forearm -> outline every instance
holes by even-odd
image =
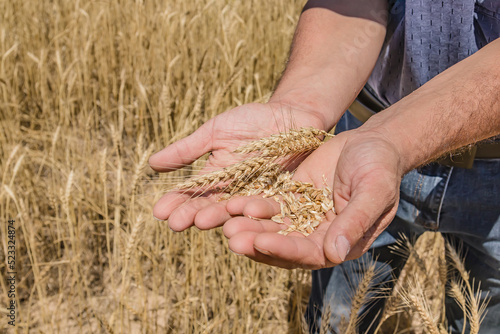
[[[448,152],[469,144],[500,134],[500,68],[498,61],[500,54],[500,39],[497,39],[473,55],[453,66],[431,80],[416,91],[384,111],[373,117],[363,126],[366,131],[374,130],[386,136],[398,147],[402,161],[401,167],[403,174],[422,164],[432,160]]]
[[[387,9],[386,1],[362,0],[344,0],[340,1],[309,1],[300,18],[293,41],[288,64],[281,80],[271,100],[298,105],[305,105],[316,110],[324,121],[325,128],[332,128],[343,113],[353,101],[371,73],[379,54],[385,35],[385,20]]]

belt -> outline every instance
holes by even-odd
[[[474,159],[496,159],[500,158],[500,141],[494,142],[483,142],[474,146],[473,147],[453,156],[447,156],[436,161],[443,165],[444,165],[470,169],[473,165]],[[364,87],[359,94],[355,101],[351,105],[348,110],[354,116],[360,121],[364,123],[372,116],[376,113],[386,108],[373,94]]]

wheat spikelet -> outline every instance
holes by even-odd
[[[459,273],[465,286],[465,295],[467,315],[469,319],[470,329],[470,333],[478,333],[484,312],[488,301],[486,300],[482,303],[480,303],[480,293],[479,286],[477,292],[474,291],[474,280],[471,285],[470,278],[470,274],[466,269],[463,261],[460,255],[450,242],[446,242],[446,248],[447,252],[453,266]]]
[[[165,118],[170,118],[173,112],[173,108],[171,106],[169,95],[168,86],[164,84],[161,91],[158,104],[159,106],[160,112],[162,112],[163,113]]]
[[[339,324],[339,333],[347,333],[348,323],[348,321],[344,315],[342,315]]]
[[[266,164],[273,163],[273,160],[260,157],[254,157],[234,164],[217,171],[197,176],[175,186],[176,189],[188,189],[198,187],[205,187],[208,185],[211,187],[219,183],[242,177],[246,177],[257,174]]]
[[[243,73],[243,69],[241,69],[234,73],[233,73],[223,88],[218,90],[216,95],[211,105],[212,113],[215,114],[220,104],[222,99],[226,94],[229,89],[236,79]]]
[[[271,189],[283,171],[283,167],[277,163],[270,163],[264,170],[249,176],[239,178],[230,183],[225,187],[221,187],[220,191],[225,192],[221,199],[228,199],[235,195],[244,196],[248,196],[257,195],[267,190]]]
[[[310,127],[307,128],[291,129],[287,132],[277,134],[255,141],[253,141],[244,146],[238,148],[233,152],[245,154],[245,153],[258,152],[262,156],[284,156],[314,150],[320,146],[323,142],[317,136],[332,137],[327,132]]]
[[[467,308],[466,299],[464,293],[464,288],[462,284],[455,280],[454,280],[450,282],[450,287],[449,294],[452,298],[456,299],[455,300],[463,311],[463,324],[462,333],[466,333],[465,332],[467,321]]]
[[[9,184],[10,187],[12,187],[18,171],[26,155],[27,154],[22,154],[18,159],[15,164],[12,170],[12,174],[10,183]]]
[[[105,185],[107,177],[106,172],[106,166],[107,152],[107,148],[104,148],[102,152],[101,153],[101,159],[100,163],[99,168],[100,179],[102,184]]]
[[[110,334],[114,334],[114,332],[112,328],[109,323],[105,319],[100,317],[92,308],[91,311],[93,315],[98,321],[100,326],[105,332]]]
[[[402,290],[408,288],[412,281],[418,282],[423,287],[429,289],[426,297],[429,302],[428,307],[431,313],[436,315],[442,324],[446,321],[445,316],[444,302],[446,282],[447,277],[446,270],[446,263],[439,262],[444,258],[444,241],[440,233],[426,232],[415,241],[417,242],[410,241],[406,235],[400,234],[394,246],[389,247],[392,253],[407,259],[405,264],[400,273],[387,299],[375,333],[383,332],[389,329],[391,325],[399,326],[400,318],[404,321],[414,322],[419,322],[419,319],[412,319],[412,315],[408,312],[405,312],[405,305],[400,296]],[[390,318],[397,313],[398,315],[397,323],[386,321]],[[436,279],[440,284],[436,290]]]
[[[305,314],[302,314],[300,322],[301,326],[301,330],[302,334],[309,334],[310,332],[308,323],[304,315]]]
[[[420,255],[416,250],[413,244],[406,235],[400,233],[399,239],[397,240],[395,245],[390,247],[390,248],[393,253],[403,257],[407,257],[409,262],[410,259],[416,263],[422,274],[426,278],[428,278],[427,272],[428,272],[424,261]]]
[[[191,126],[194,128],[198,128],[202,119],[203,115],[203,111],[205,100],[205,90],[203,80],[199,85],[198,89],[198,93],[196,99],[195,104],[192,111],[190,115],[191,121]]]
[[[408,288],[401,291],[401,297],[407,306],[416,311],[420,317],[428,333],[433,334],[439,334],[439,330],[437,325],[430,312],[422,287],[418,281],[412,281],[408,284]]]
[[[327,302],[325,308],[321,315],[321,321],[320,334],[327,334],[331,332],[332,332],[332,327],[330,323],[332,313],[331,306],[330,302]]]
[[[447,330],[445,325],[441,324],[438,325],[439,333],[440,334],[449,334],[449,332]]]
[[[17,152],[21,146],[20,144],[17,144],[13,149],[10,154],[5,163],[3,166],[3,173],[2,180],[2,184],[4,184],[6,175],[9,170],[9,166]]]
[[[134,194],[136,190],[138,180],[142,170],[146,166],[148,158],[150,155],[153,149],[153,144],[151,144],[148,148],[148,149],[144,151],[139,161],[135,166],[134,172],[130,188],[130,194]]]
[[[375,263],[371,263],[368,267],[364,272],[361,280],[352,299],[349,319],[346,330],[345,329],[344,333],[356,333],[356,328],[360,319],[358,314],[361,308],[366,302],[368,298],[368,294],[374,278],[375,274]]]
[[[140,238],[140,233],[142,229],[143,225],[144,221],[143,223],[142,217],[138,217],[137,221],[136,221],[132,227],[131,233],[130,233],[127,244],[125,252],[125,261],[129,261],[132,252],[135,248],[137,243]]]
[[[115,126],[112,124],[111,123],[110,128],[113,145],[114,150],[119,154],[117,155],[121,155],[121,136],[120,132],[116,130]]]
[[[446,297],[446,286],[448,279],[448,271],[445,253],[444,249],[438,253],[438,270],[439,274],[441,291],[440,292],[441,296],[441,300],[440,302],[442,306],[441,313],[441,317],[440,322],[443,323],[446,321],[446,305],[445,301]]]
[[[405,286],[408,272],[408,268],[405,266],[400,273],[393,287],[392,287],[390,295],[387,298],[378,324],[374,332],[378,334],[381,329],[384,322],[394,315],[402,311],[401,307],[402,305],[402,301],[400,297],[400,293],[401,289]]]
[[[68,218],[69,220],[70,215],[69,204],[71,193],[71,188],[73,184],[74,173],[73,170],[72,170],[69,175],[68,178],[63,198],[62,198],[65,211]]]
[[[449,242],[447,242],[446,245],[447,254],[454,268],[458,271],[462,278],[465,282],[468,282],[470,278],[469,273],[466,269],[463,261],[460,255],[453,245]]]
[[[165,130],[163,134],[165,142],[169,142],[168,141],[174,133],[174,129],[172,117],[174,112],[174,108],[172,106],[172,100],[170,97],[168,86],[165,84],[163,84],[159,99],[158,106],[161,115],[163,120],[163,126]]]

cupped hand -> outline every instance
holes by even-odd
[[[200,173],[213,171],[235,163],[244,158],[241,154],[232,154],[233,150],[253,140],[257,140],[275,133],[282,132],[288,129],[312,126],[316,128],[325,130],[326,125],[319,113],[305,108],[283,103],[274,102],[265,104],[254,103],[241,106],[223,113],[208,121],[188,137],[176,142],[150,157],[149,163],[151,168],[159,172],[167,172],[176,170],[190,164],[206,153],[211,152],[205,166]],[[169,227],[176,231],[181,231],[193,225],[201,229],[207,229],[219,226],[231,217],[225,209],[225,202],[216,202],[214,196],[206,196],[194,197],[188,192],[173,191],[166,194],[155,204],[153,214],[159,221],[168,219]]]
[[[338,215],[330,214],[311,235],[306,237],[297,232],[286,235],[275,233],[284,227],[268,219],[279,212],[279,205],[271,199],[264,199],[260,197],[238,197],[230,200],[226,205],[228,214],[235,216],[226,222],[223,229],[224,233],[229,239],[229,247],[235,253],[245,255],[254,260],[283,268],[301,268],[315,269],[334,266],[346,260],[358,258],[367,250],[379,234],[389,225],[396,213],[399,196],[399,187],[402,175],[400,155],[395,146],[381,134],[358,129],[342,133],[331,139],[316,150],[301,163],[294,176],[296,180],[313,183],[317,187],[324,187],[323,174],[326,178],[328,186],[332,187],[334,204]],[[259,220],[251,219],[247,216],[262,218]]]

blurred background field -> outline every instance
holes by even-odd
[[[192,0],[22,1],[0,0],[0,246],[0,305],[8,303],[6,282],[7,221],[15,218],[17,255],[17,301],[19,305],[16,332],[29,333],[262,333],[299,331],[300,320],[308,293],[310,277],[307,271],[287,271],[257,264],[228,252],[222,231],[201,232],[193,229],[182,233],[172,233],[165,224],[152,219],[152,207],[170,179],[188,175],[190,170],[159,176],[150,170],[146,162],[151,153],[190,133],[206,120],[232,107],[251,101],[265,101],[283,69],[294,28],[304,1],[270,1]],[[7,327],[6,308],[0,310],[0,331]]]

